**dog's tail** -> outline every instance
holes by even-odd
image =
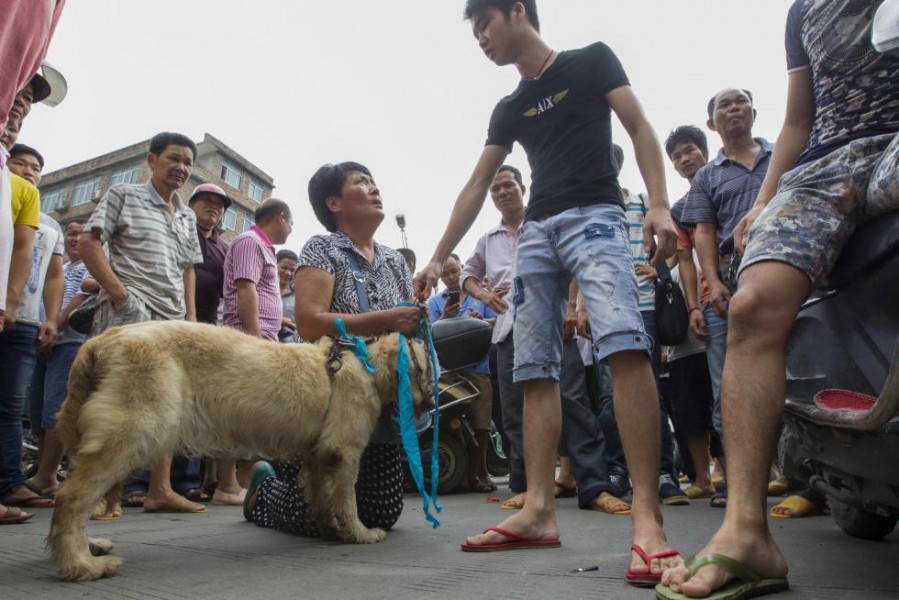
[[[57,431],[60,438],[70,451],[76,450],[81,436],[78,429],[78,421],[83,407],[97,386],[99,375],[97,371],[98,354],[103,344],[109,341],[102,339],[106,336],[100,336],[86,341],[77,354],[70,370],[67,388],[67,396],[57,416]]]

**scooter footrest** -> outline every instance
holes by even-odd
[[[814,398],[815,405],[822,410],[836,411],[867,412],[871,410],[877,401],[876,397],[848,390],[834,389],[827,389],[817,393]]]

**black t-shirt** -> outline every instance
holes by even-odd
[[[497,104],[491,117],[486,144],[503,146],[510,151],[514,142],[520,143],[527,154],[532,174],[531,194],[526,213],[526,220],[533,220],[557,214],[574,207],[606,203],[624,204],[617,178],[617,168],[611,152],[611,109],[604,98],[608,91],[630,84],[621,64],[608,45],[598,42],[581,49],[562,52],[537,81],[522,80],[515,91]]]

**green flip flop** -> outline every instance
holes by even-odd
[[[707,596],[702,600],[741,600],[786,591],[790,588],[786,578],[778,578],[764,579],[755,574],[750,568],[736,560],[725,555],[714,553],[710,553],[688,558],[685,562],[685,566],[689,569],[691,577],[703,567],[709,565],[716,565],[733,574],[736,578],[728,584]],[[655,589],[657,599],[665,600],[694,600],[689,597],[677,592],[666,586],[659,584]]]

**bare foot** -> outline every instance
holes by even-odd
[[[788,571],[787,561],[767,531],[762,534],[745,531],[731,533],[722,528],[698,555],[713,553],[722,554],[742,563],[762,578],[785,578]],[[716,565],[709,565],[702,568],[691,578],[688,569],[683,565],[665,571],[661,583],[689,597],[705,597],[724,586],[735,577],[732,573]]]
[[[653,525],[645,526],[639,533],[635,526],[634,544],[641,547],[647,555],[652,555],[662,553],[672,549],[669,545],[661,523],[657,522]],[[632,560],[629,568],[635,571],[643,571],[648,567],[652,574],[661,574],[665,571],[683,565],[683,558],[678,555],[652,559],[647,565],[639,554],[632,550]]]
[[[501,523],[498,528],[507,530],[526,538],[536,540],[554,540],[559,538],[559,531],[555,521],[541,522],[532,516],[528,512],[522,511],[511,516]],[[474,546],[499,543],[508,541],[507,537],[495,531],[488,531],[465,539],[466,544]]]
[[[143,502],[144,512],[159,512],[172,507],[176,507],[178,512],[192,512],[201,513],[209,511],[203,504],[193,503],[189,501],[172,490],[168,490],[166,493],[159,495],[148,494]],[[193,510],[187,508],[192,504]]]

